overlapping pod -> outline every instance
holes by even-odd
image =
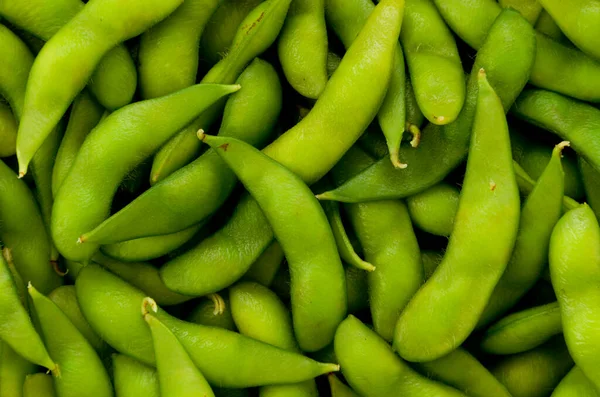
[[[28,375],[25,379],[23,386],[23,397],[56,397],[56,393],[54,389],[53,380],[51,375],[40,373],[35,373],[37,374]]]
[[[113,375],[113,379],[115,391],[118,397],[137,397],[141,396],[148,397],[160,397],[160,392],[157,374],[155,369],[145,365],[134,359],[124,355],[118,354],[113,354],[112,359]]]
[[[16,136],[18,127],[18,123],[9,106],[3,102],[0,102],[0,158],[14,155],[16,148]]]
[[[329,374],[328,379],[330,387],[331,396],[334,397],[359,397],[350,387],[346,385],[334,374]]]
[[[220,296],[224,293],[218,294],[214,293],[206,296],[190,313],[185,320],[194,323],[209,326],[218,327],[232,331],[236,331],[236,326],[232,317],[231,305],[229,299],[226,295]]]
[[[376,7],[363,29],[350,48],[322,94],[309,114],[265,149],[265,153],[291,170],[309,184],[314,183],[327,173],[358,138],[375,116],[387,89],[390,71],[400,29],[403,4],[402,0],[384,0]],[[257,203],[246,196],[241,201],[232,217],[224,227],[212,236],[161,268],[161,276],[169,288],[191,295],[202,295],[221,290],[240,278],[267,247],[273,239],[272,231]],[[348,91],[361,93],[361,101],[357,102],[354,95],[345,95]],[[382,73],[373,73],[374,69],[383,68]],[[236,241],[245,241],[243,248]]]
[[[561,381],[552,393],[551,397],[598,397],[598,391],[594,385],[585,375],[579,367],[575,366]]]
[[[406,200],[411,219],[417,228],[432,234],[442,236],[450,236],[454,225],[454,221],[457,211],[460,192],[456,187],[446,183],[440,183],[429,188],[424,191],[408,197]]]
[[[284,260],[284,254],[281,247],[277,241],[273,241],[263,252],[252,265],[248,270],[244,276],[244,279],[253,280],[265,286],[269,287],[273,281]]]
[[[586,197],[589,204],[594,211],[598,219],[600,219],[600,171],[595,170],[588,162],[580,158],[579,161],[579,165],[586,194]]]
[[[5,396],[9,396],[22,397],[24,383],[27,375],[35,373],[36,369],[35,364],[31,363],[15,352],[6,344],[0,340],[0,395]]]

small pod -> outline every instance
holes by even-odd
[[[217,327],[232,331],[236,331],[236,326],[233,319],[231,307],[229,299],[225,296],[224,298],[219,294],[214,293],[206,296],[190,313],[185,320],[193,323],[208,326]]]
[[[0,158],[14,156],[16,149],[16,133],[17,135],[18,124],[9,106],[0,99]]]
[[[424,231],[435,235],[444,236],[450,236],[454,225],[454,221],[458,207],[460,192],[457,188],[446,183],[441,183],[431,187],[423,192],[410,196],[406,200],[411,219],[418,228]]]
[[[53,378],[49,375],[41,373],[37,373],[32,375],[28,375],[25,379],[23,387],[23,397],[56,397],[56,393],[54,389]]]
[[[160,391],[158,377],[155,369],[145,365],[134,359],[124,355],[118,354],[113,354],[112,358],[112,362],[114,385],[116,397],[160,397]]]
[[[579,367],[575,366],[561,381],[552,393],[551,397],[598,397],[600,394],[594,385],[585,375]]]

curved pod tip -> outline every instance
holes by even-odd
[[[404,163],[402,163],[399,159],[399,149],[398,151],[397,149],[390,152],[390,158],[394,168],[399,169],[403,169],[407,168],[408,164]]]
[[[33,301],[34,301],[43,297],[43,295],[34,287],[30,281],[29,281],[27,285],[27,289],[29,294]],[[60,378],[61,374],[60,373],[60,369],[58,364],[54,362],[52,362],[52,368],[48,367],[49,371],[51,372],[54,377]]]
[[[553,155],[557,155],[562,156],[562,152],[565,147],[570,147],[570,141],[562,141],[555,146],[553,150]]]

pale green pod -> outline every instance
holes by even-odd
[[[147,366],[134,359],[124,355],[118,354],[113,354],[112,361],[114,385],[116,397],[160,397],[159,383],[156,371],[154,368]]]
[[[27,375],[32,374],[36,372],[36,365],[26,360],[16,353],[5,343],[0,340],[0,395],[3,397],[23,397],[23,385]]]
[[[593,384],[576,365],[561,381],[552,393],[551,397],[598,397],[600,393]]]

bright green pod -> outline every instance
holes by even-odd
[[[404,152],[404,160],[411,166],[399,173],[384,158],[334,190],[321,194],[319,198],[347,202],[359,202],[376,200],[402,198],[415,194],[442,181],[452,170],[462,163],[467,154],[477,97],[477,88],[476,73],[481,68],[485,69],[489,80],[503,102],[504,111],[508,110],[525,85],[529,77],[535,54],[535,34],[530,24],[517,12],[505,9],[490,30],[485,44],[478,52],[470,79],[467,85],[467,98],[461,114],[455,122],[444,126],[429,124],[422,133],[418,149]]]
[[[156,371],[154,368],[147,366],[134,359],[124,355],[118,354],[113,354],[112,358],[112,362],[114,385],[116,397],[160,397],[159,383]]]
[[[552,234],[550,245],[549,261],[552,284],[557,297],[561,312],[563,333],[570,353],[577,365],[600,391],[600,346],[596,329],[597,325],[600,321],[600,315],[597,311],[589,309],[600,306],[600,295],[598,287],[600,280],[600,228],[596,217],[591,209],[586,203],[568,212],[557,223]]]
[[[356,318],[351,315],[340,324],[335,337],[335,353],[339,360],[344,376],[352,388],[365,397],[414,397],[427,395],[440,397],[453,396],[464,396],[464,394],[450,387],[429,379],[419,374],[412,369],[393,352],[391,347],[373,331]]]
[[[403,47],[412,85],[418,105],[425,117],[432,123],[439,125],[443,125],[453,122],[458,116],[465,101],[466,85],[461,61],[454,37],[439,13],[432,0],[407,0],[403,26],[400,38]]]
[[[62,280],[54,271],[50,262],[51,248],[49,238],[36,202],[33,195],[27,186],[5,163],[0,161],[0,191],[11,193],[0,195],[0,239],[5,247],[10,248],[15,267],[25,282],[33,282],[41,291],[48,292],[61,285]]]
[[[591,207],[594,211],[598,219],[600,219],[600,172],[594,169],[588,162],[581,158],[579,158],[579,164],[581,172],[583,183],[585,189],[587,201]]]
[[[264,251],[252,265],[244,276],[244,279],[255,281],[265,286],[269,287],[273,281],[277,272],[285,258],[283,251],[280,245],[277,241],[273,241]]]
[[[27,376],[36,372],[36,366],[16,353],[5,343],[0,340],[0,395],[4,397],[23,397],[23,385]]]
[[[518,11],[533,25],[535,25],[542,10],[542,6],[538,0],[499,0],[499,4],[504,8],[512,8]]]
[[[424,191],[408,197],[406,200],[411,219],[418,228],[432,234],[442,236],[450,236],[454,225],[454,220],[458,207],[460,192],[456,187],[445,183],[440,183],[429,188]]]
[[[42,0],[5,0],[0,5],[0,15],[15,25],[42,40],[47,41],[78,13],[84,8],[84,3],[80,0],[60,0],[49,2]],[[135,66],[130,54],[124,45],[118,45],[110,50],[102,59],[94,71],[89,82],[89,89],[102,105],[108,109],[116,109],[130,103],[136,90],[137,80],[137,74]]]
[[[165,19],[151,28],[141,35],[138,55],[140,91],[142,98],[150,99],[167,95],[193,85],[196,81],[196,76],[198,69],[200,38],[209,19],[222,0],[187,0]]]
[[[506,312],[517,303],[534,284],[538,281],[547,262],[550,239],[554,226],[561,216],[564,193],[564,174],[561,161],[561,154],[563,150],[570,143],[562,142],[556,146],[546,168],[538,180],[532,191],[527,197],[521,210],[518,233],[511,257],[502,276],[496,286],[478,323],[479,327],[486,325]]]
[[[575,366],[561,381],[552,393],[551,397],[596,397],[600,395],[600,393],[579,367]]]
[[[54,384],[58,395],[62,397],[113,397],[112,386],[108,374],[95,350],[61,310],[49,299],[40,293],[30,284],[28,289],[43,336],[50,352],[58,366],[58,371],[54,379]]]
[[[26,376],[23,386],[23,397],[56,397],[56,393],[54,389],[53,378],[49,375],[41,373],[37,373],[35,374]]]
[[[291,304],[295,336],[301,349],[305,351],[317,351],[331,343],[337,326],[346,314],[345,276],[335,241],[324,210],[308,186],[296,175],[274,160],[250,145],[234,138],[211,136],[200,134],[200,138],[217,152],[238,177],[247,190],[259,204],[285,254],[291,274]],[[298,213],[304,214],[301,218],[296,217]]]
[[[198,368],[196,368],[190,357],[177,338],[158,318],[154,316],[151,307],[144,306],[143,302],[142,307],[143,316],[151,332],[156,359],[157,375],[159,383],[160,393],[161,397],[193,397],[197,396],[208,397],[214,397],[214,394],[210,386]],[[155,306],[156,303],[147,297]]]
[[[406,168],[406,164],[400,162],[399,155],[400,145],[405,128],[406,118],[405,91],[406,87],[405,64],[404,57],[401,46],[397,44],[394,54],[394,58],[387,92],[377,116],[379,124],[386,138],[390,158],[393,168]],[[362,0],[326,0],[325,5],[326,16],[328,24],[341,40],[347,50],[361,32],[374,8],[372,1]],[[379,73],[377,67],[373,67],[372,73]],[[401,5],[404,9],[404,0]]]
[[[512,166],[512,158],[507,124],[502,102],[486,79],[485,71],[480,69],[478,79],[479,91],[465,178],[463,184],[455,224],[444,259],[431,277],[414,296],[398,320],[394,337],[394,346],[401,356],[410,361],[430,361],[442,357],[461,345],[473,330],[508,262],[517,236],[520,206],[519,193]],[[493,227],[494,234],[486,233]]]
[[[287,80],[296,91],[307,98],[317,99],[323,90],[328,81],[327,70],[328,43],[325,19],[325,0],[293,0],[278,40],[278,53],[282,68]]]
[[[541,345],[556,335],[562,333],[562,327],[560,311],[557,301],[541,306],[528,309],[508,315],[487,329],[482,339],[481,344],[482,350],[489,353],[502,355],[519,353],[527,351]]]
[[[17,122],[21,119],[25,94],[25,88],[34,57],[26,45],[20,38],[4,25],[0,25],[0,53],[2,62],[0,62],[0,96],[4,97],[10,106]]]
[[[211,384],[217,384],[223,387],[240,388],[269,384],[301,382],[338,369],[337,365],[319,363],[303,356],[274,347],[230,331],[219,328],[188,323],[170,316],[160,309],[157,316],[178,338],[196,365]],[[81,270],[75,284],[82,311],[94,330],[116,350],[149,365],[154,365],[155,359],[150,332],[140,313],[141,302],[146,295],[119,278],[95,265],[88,265]],[[113,324],[122,324],[115,328]]]
[[[472,397],[485,397],[489,396],[504,397],[511,397],[511,395],[505,387],[474,357],[466,350],[460,347],[447,355],[433,361],[420,363],[416,364],[417,370],[433,379],[453,387]]]
[[[71,108],[68,123],[54,162],[52,178],[52,192],[55,197],[59,189],[75,161],[78,152],[87,136],[90,132],[101,120],[104,110],[89,93],[88,90],[83,90],[75,99]]]
[[[175,233],[200,222],[212,214],[222,205],[233,190],[237,181],[234,174],[213,150],[209,150],[195,161],[150,188],[121,210],[101,224],[87,236],[91,241],[95,240],[103,244],[113,243],[151,236]],[[224,136],[235,136],[261,148],[271,136],[282,106],[282,91],[278,76],[274,68],[266,61],[255,59],[242,73],[236,82],[243,87],[227,100],[219,133]]]
[[[85,140],[68,175],[57,194],[52,211],[52,237],[59,251],[65,258],[75,261],[88,261],[99,248],[98,243],[86,242],[82,235],[104,221],[108,217],[113,197],[123,178],[139,164],[157,150],[166,140],[200,113],[221,98],[238,90],[239,85],[198,84],[164,97],[134,103],[117,110],[104,119]],[[156,115],[161,115],[160,122],[157,121]]]
[[[291,170],[307,183],[311,184],[322,178],[354,143],[374,118],[388,86],[388,67],[391,68],[400,27],[403,4],[401,0],[387,0],[378,5],[365,26],[346,54],[339,67],[330,80],[325,90],[308,115],[266,148],[264,152]],[[242,276],[273,239],[272,229],[256,202],[245,196],[241,200],[232,216],[224,227],[192,249],[166,264],[161,270],[161,276],[169,288],[185,293],[199,296],[218,291],[230,285]],[[345,95],[350,86],[354,92],[360,92],[363,100],[358,103],[352,95]],[[383,73],[372,73],[380,69]],[[243,247],[238,243],[244,241]]]
[[[558,337],[537,348],[524,353],[508,356],[494,365],[491,369],[492,374],[505,386],[513,397],[544,397],[548,395],[573,366],[573,362],[563,341]]]
[[[87,5],[62,27],[44,46],[36,58],[29,75],[23,110],[17,140],[17,156],[19,160],[19,176],[25,175],[30,161],[59,121],[75,97],[85,86],[104,55],[118,44],[141,33],[173,11],[183,0],[155,1],[151,3],[139,1],[125,3],[115,0],[93,2]],[[75,47],[74,42],[81,43]]]
[[[13,156],[16,151],[16,137],[18,126],[18,124],[9,106],[0,99],[0,158]]]
[[[560,28],[556,23],[552,17],[546,10],[542,9],[542,10],[534,26],[537,31],[555,40],[564,44],[569,43],[564,34]]]
[[[194,309],[193,308],[185,320],[193,323],[208,326],[217,327],[232,331],[236,331],[236,326],[233,319],[231,305],[227,296],[223,297],[219,294],[208,294]]]
[[[268,49],[277,38],[283,25],[291,0],[267,0],[253,9],[240,24],[227,55],[209,70],[207,74],[202,78],[201,83],[230,84],[237,80],[240,75],[251,61]],[[162,180],[189,163],[197,156],[201,143],[195,136],[198,129],[208,130],[221,113],[226,102],[222,101],[204,112],[192,123],[181,131],[165,144],[155,156],[152,167],[150,183],[154,184]]]
[[[329,374],[328,377],[329,386],[330,386],[331,397],[359,397],[350,387],[345,384],[334,374]]]

